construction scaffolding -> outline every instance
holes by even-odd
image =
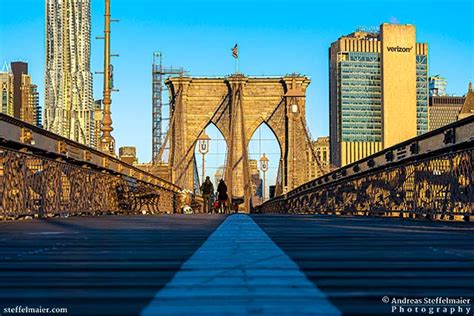
[[[182,67],[178,68],[173,68],[171,67],[167,68],[163,67],[162,60],[162,52],[153,52],[152,77],[152,160],[153,164],[159,163],[160,161],[159,155],[160,149],[163,145],[164,135],[166,135],[167,131],[163,131],[163,121],[170,118],[163,118],[163,107],[168,105],[168,103],[163,103],[163,91],[165,86],[164,81],[165,76],[182,76],[186,74]]]

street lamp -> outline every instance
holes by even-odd
[[[105,14],[104,43],[104,69],[103,73],[104,77],[103,86],[103,115],[101,125],[101,130],[102,134],[99,141],[101,150],[115,157],[115,140],[111,133],[113,131],[111,115],[111,105],[112,101],[111,96],[111,92],[114,91],[113,86],[113,67],[110,61],[112,56],[110,52],[110,23],[117,20],[111,20],[110,7],[110,0],[105,0]]]
[[[266,179],[266,172],[268,171],[268,167],[269,159],[265,156],[267,155],[263,154],[260,159],[260,168],[263,173],[263,193],[263,201],[265,201],[265,197]]]
[[[204,182],[205,174],[205,156],[208,152],[209,150],[209,146],[210,138],[204,131],[198,139],[198,148],[199,152],[202,156],[202,179]]]

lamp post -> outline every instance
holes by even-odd
[[[209,150],[209,146],[210,138],[204,131],[200,137],[199,136],[198,143],[198,148],[199,152],[202,156],[202,181],[204,181],[205,175],[205,156],[208,152]]]
[[[262,196],[263,194],[262,200],[265,201],[266,176],[266,172],[268,171],[268,167],[269,159],[265,156],[267,155],[263,154],[260,159],[260,168],[263,173],[263,189]]]
[[[113,130],[111,115],[111,93],[113,90],[113,67],[110,61],[111,56],[110,49],[110,22],[115,22],[118,20],[111,20],[110,7],[110,0],[105,0],[105,12],[104,43],[104,69],[103,73],[104,77],[103,85],[103,116],[101,124],[101,130],[102,134],[100,138],[100,149],[105,152],[115,156],[115,140],[111,134]]]

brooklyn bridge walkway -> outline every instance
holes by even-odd
[[[474,228],[470,223],[414,221],[388,218],[363,217],[238,215],[213,215],[107,216],[7,222],[0,222],[0,314],[5,308],[18,306],[67,308],[69,315],[366,315],[391,315],[392,304],[382,302],[383,298],[453,297],[474,297]]]

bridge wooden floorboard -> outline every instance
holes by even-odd
[[[5,307],[14,307],[18,305],[32,307],[67,307],[69,315],[137,315],[161,287],[165,285],[185,261],[192,255],[223,220],[225,216],[173,216],[125,216],[79,217],[64,219],[36,220],[16,222],[0,222],[0,314]]]
[[[33,307],[44,306],[67,307],[70,315],[138,315],[214,231],[226,217],[214,215],[168,216],[119,216],[91,217],[13,222],[0,222],[0,314],[4,307],[26,306]],[[432,297],[441,296],[474,298],[474,225],[467,223],[448,223],[415,221],[381,218],[315,216],[275,216],[253,215],[253,219],[269,236],[302,270],[309,279],[346,315],[391,315],[389,306],[381,302],[381,297]],[[229,295],[240,279],[238,275],[226,275]],[[292,278],[282,278],[278,282],[291,284]],[[212,306],[220,308],[222,302],[212,301]]]
[[[345,315],[390,315],[390,304],[381,303],[382,296],[395,297],[435,297],[439,296],[471,298],[472,308],[474,296],[474,225],[467,223],[428,222],[385,218],[310,216],[274,216],[254,215],[253,219],[300,267],[310,280],[314,282]]]

